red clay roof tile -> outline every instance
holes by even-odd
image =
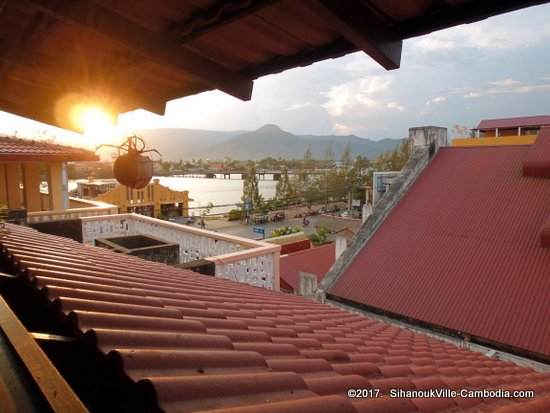
[[[0,162],[7,161],[21,162],[28,161],[40,162],[41,161],[95,161],[100,160],[98,156],[92,152],[84,149],[50,143],[43,141],[38,141],[27,139],[14,138],[0,135]]]
[[[38,233],[28,228],[9,225],[10,234],[1,240],[3,255],[9,257],[25,249],[30,261],[21,261],[18,270],[50,299],[69,315],[68,319],[85,339],[111,360],[145,392],[151,392],[162,410],[169,412],[211,411],[219,408],[218,413],[328,413],[450,411],[494,410],[509,406],[522,406],[529,402],[522,399],[502,401],[474,399],[417,400],[399,399],[349,399],[344,396],[348,387],[379,388],[386,393],[392,388],[415,389],[440,387],[455,388],[496,387],[508,384],[509,389],[536,387],[539,399],[550,394],[550,376],[507,362],[489,358],[428,337],[336,308],[305,299],[189,272],[157,263],[143,261],[82,245],[70,240]],[[48,251],[44,252],[39,245],[59,245],[53,266]],[[529,409],[546,405],[542,401]],[[342,396],[322,396],[336,393]]]

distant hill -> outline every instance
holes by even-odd
[[[316,159],[324,159],[327,148],[332,147],[336,157],[339,158],[345,147],[349,143],[353,157],[360,155],[372,158],[383,152],[394,149],[401,141],[400,139],[385,139],[377,141],[360,138],[354,135],[341,136],[329,135],[325,136],[305,135],[297,135],[284,131],[275,125],[265,125],[257,130],[246,132],[241,131],[227,132],[221,132],[202,130],[180,129],[152,129],[140,131],[148,147],[159,149],[165,161],[187,160],[200,158],[213,160],[228,157],[238,160],[257,160],[269,157],[291,159],[302,159],[308,145],[311,145],[312,156]]]

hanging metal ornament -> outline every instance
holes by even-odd
[[[146,145],[143,139],[136,135],[128,137],[120,146],[103,144],[97,147],[96,151],[103,147],[112,147],[118,149],[118,156],[113,165],[113,172],[116,179],[119,183],[133,189],[142,189],[150,182],[153,175],[153,160],[148,156],[144,155],[145,153],[154,152],[161,156],[161,154],[155,149],[144,150]]]

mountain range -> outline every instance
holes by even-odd
[[[295,135],[285,131],[274,125],[265,125],[254,131],[238,131],[226,132],[202,130],[161,128],[157,129],[145,129],[140,132],[140,136],[145,140],[147,147],[157,149],[162,155],[163,161],[172,161],[198,159],[222,160],[226,157],[237,160],[258,160],[268,157],[288,159],[302,159],[309,145],[314,159],[324,159],[328,148],[331,146],[337,160],[349,143],[353,157],[360,155],[373,158],[379,154],[393,149],[400,143],[402,139],[383,139],[378,141],[360,138],[354,135],[341,136],[331,135],[320,136],[312,135]]]

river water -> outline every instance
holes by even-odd
[[[189,191],[189,197],[194,201],[190,201],[190,207],[205,207],[210,202],[215,205],[223,205],[241,203],[241,198],[243,190],[243,179],[235,179],[241,175],[233,175],[231,179],[219,179],[197,178],[177,176],[165,177],[153,177],[159,179],[161,184],[168,187],[173,190],[182,191],[186,190]],[[275,197],[276,181],[271,180],[271,175],[266,175],[270,180],[259,180],[259,187],[261,195],[266,199]],[[221,213],[226,212],[233,208],[232,206],[213,208],[209,213]],[[76,188],[76,183],[72,179],[69,183],[69,190]],[[191,210],[191,213],[195,212],[195,215],[200,215],[201,210]]]

